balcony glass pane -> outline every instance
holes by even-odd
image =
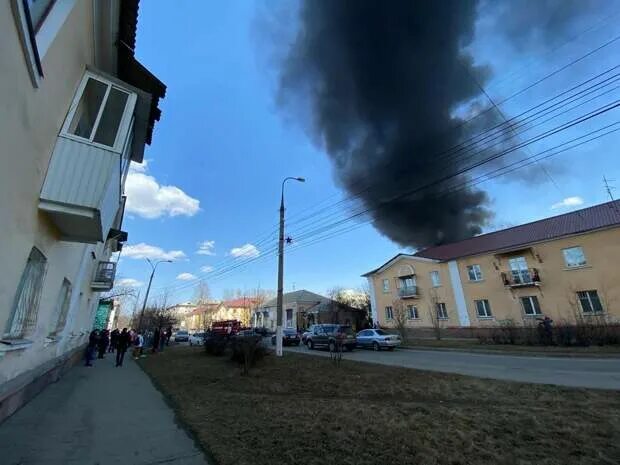
[[[68,130],[69,133],[88,139],[90,138],[100,108],[107,89],[107,85],[97,80],[90,78],[87,82]]]
[[[128,94],[115,88],[112,88],[107,100],[93,141],[108,146],[114,146],[119,127],[126,105],[128,98]]]

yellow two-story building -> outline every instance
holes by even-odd
[[[597,317],[610,322],[620,322],[620,293],[620,201],[613,201],[561,215],[447,244],[427,248],[414,254],[399,254],[380,267],[364,275],[369,281],[373,320],[386,327],[429,328],[435,327],[474,328],[497,325],[501,322],[510,321],[518,325],[526,325],[546,316],[556,321],[574,322],[578,319]]]

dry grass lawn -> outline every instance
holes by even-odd
[[[256,465],[285,463],[310,465],[457,464],[620,464],[620,394],[616,392],[565,388],[488,380],[346,361],[338,368],[327,358],[287,353],[281,360],[269,355],[249,376],[241,376],[238,368],[225,357],[209,357],[199,348],[180,347],[140,360],[141,365],[172,402],[181,418],[219,465]]]

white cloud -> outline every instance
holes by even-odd
[[[117,280],[114,284],[120,287],[139,287],[143,286],[144,283],[138,280],[131,278],[122,278],[124,279]]]
[[[232,248],[230,251],[230,255],[234,257],[256,257],[260,255],[260,252],[257,247],[251,244],[247,243],[239,247]]]
[[[190,273],[185,272],[180,274],[176,277],[177,280],[188,281],[196,279],[198,277]]]
[[[184,259],[186,256],[184,252],[180,250],[176,250],[166,251],[159,247],[150,245],[144,243],[140,243],[135,245],[128,245],[123,247],[122,256],[128,258],[139,259],[168,260],[175,260]]]
[[[577,196],[574,196],[565,198],[561,201],[556,203],[551,206],[551,209],[555,209],[566,208],[581,206],[584,202],[584,201],[581,197]]]
[[[196,252],[197,254],[204,255],[208,255],[210,256],[215,255],[214,246],[215,248],[215,243],[214,239],[209,241],[204,241],[199,243],[199,248]]]
[[[160,185],[154,177],[147,174],[148,163],[147,159],[141,165],[131,163],[125,186],[125,191],[127,195],[126,211],[148,219],[158,218],[164,216],[194,216],[200,209],[200,201],[189,196],[182,190],[175,186]]]
[[[212,266],[208,266],[208,265],[206,266],[202,266],[200,269],[201,272],[208,273],[214,270],[214,267]]]

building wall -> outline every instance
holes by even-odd
[[[7,353],[0,361],[0,385],[13,378],[81,345],[90,329],[98,298],[90,289],[90,280],[97,261],[103,258],[103,243],[96,246],[59,241],[59,234],[46,216],[38,210],[39,196],[56,138],[87,64],[93,64],[93,2],[85,1],[77,2],[42,60],[45,77],[38,88],[33,87],[27,68],[10,2],[0,2],[0,28],[3,32],[0,44],[0,75],[2,79],[0,90],[0,210],[2,214],[3,239],[0,243],[0,261],[4,267],[0,283],[0,330],[4,331],[11,311],[16,290],[31,248],[36,245],[47,258],[47,271],[43,286],[36,329],[29,337],[34,343],[26,349]],[[71,304],[65,328],[58,342],[46,342],[45,338],[55,323],[52,319],[62,280],[66,277],[71,281],[73,289]]]
[[[597,290],[609,321],[620,321],[620,280],[617,264],[620,260],[620,228],[614,228],[536,244],[524,251],[504,255],[489,254],[457,260],[465,293],[467,305],[472,324],[478,326],[495,325],[500,321],[510,319],[519,324],[527,324],[533,319],[524,314],[520,297],[534,295],[538,298],[542,313],[556,321],[575,321],[575,313],[582,315],[581,309],[576,300],[576,291],[585,290]],[[508,272],[508,259],[514,256],[525,256],[529,268],[537,268],[541,279],[540,286],[510,289],[504,286],[501,277],[501,272]],[[565,265],[562,249],[576,246],[582,246],[587,262],[585,267],[568,269]],[[487,320],[478,318],[474,303],[475,299],[487,299],[490,303],[494,318]],[[480,282],[468,282],[466,268],[470,264],[479,264],[482,268],[484,280]]]
[[[457,281],[462,289],[468,320],[458,317],[458,294],[450,281],[450,264],[446,262],[439,263],[407,257],[403,257],[383,271],[370,276],[374,292],[380,326],[394,327],[396,322],[385,319],[385,307],[401,302],[418,307],[420,320],[407,320],[407,328],[428,328],[432,326],[429,314],[432,302],[431,293],[436,290],[438,301],[445,301],[450,319],[442,324],[447,327],[480,327],[495,326],[508,319],[519,325],[536,324],[536,318],[548,316],[557,322],[575,322],[576,317],[585,317],[576,297],[576,291],[596,290],[603,306],[606,320],[612,322],[620,322],[620,275],[617,265],[620,261],[620,228],[613,228],[535,244],[522,250],[503,254],[491,253],[454,260],[453,272],[458,273]],[[502,272],[509,273],[509,258],[525,256],[528,268],[537,268],[540,278],[540,285],[515,288],[505,286],[501,276]],[[421,296],[417,299],[399,299],[395,283],[399,269],[405,263],[414,267]],[[588,265],[578,268],[566,268],[562,249],[576,246],[582,247]],[[520,297],[537,296],[542,316],[527,316],[524,312]],[[479,317],[474,301],[488,299],[492,314],[490,318]],[[469,281],[467,267],[474,264],[480,265],[483,277],[481,281]],[[433,270],[440,271],[441,287],[433,289],[429,273]],[[382,283],[384,278],[390,279],[390,292],[384,293]]]
[[[412,305],[418,308],[419,319],[406,321],[406,326],[411,328],[432,326],[430,313],[435,306],[435,302],[445,302],[449,318],[440,322],[441,326],[456,326],[460,325],[447,263],[440,263],[424,259],[420,260],[410,257],[401,257],[388,268],[371,276],[376,304],[376,313],[379,324],[384,327],[395,327],[395,321],[386,319],[385,307],[389,306],[393,307],[395,313],[397,305]],[[411,266],[415,272],[416,280],[420,295],[418,298],[400,298],[396,284],[400,268],[407,265]],[[440,271],[440,286],[433,287],[430,275],[431,271]],[[383,292],[383,279],[390,279],[390,288],[388,292]]]

